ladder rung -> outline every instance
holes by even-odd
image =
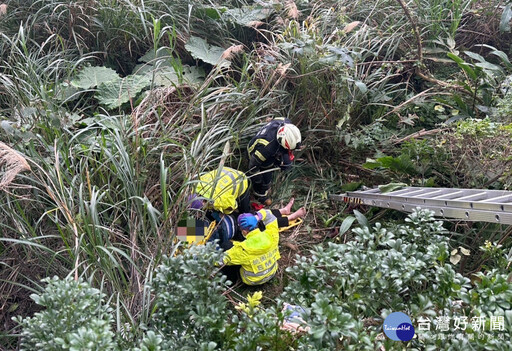
[[[481,192],[476,194],[464,196],[459,198],[453,198],[450,200],[455,201],[459,201],[478,200],[479,197],[484,196],[485,199],[486,194],[485,192]]]
[[[418,198],[416,197],[424,197],[428,196],[430,199],[432,195],[435,194],[441,193],[444,191],[440,189],[436,189],[438,190],[434,190],[423,192],[425,193],[418,194],[412,197]]]
[[[491,203],[491,202],[498,203],[507,203],[511,201],[512,201],[512,195],[508,194],[510,195],[506,195],[495,197],[490,198],[483,200],[482,201],[482,202]],[[504,201],[505,200],[507,201]]]
[[[444,194],[439,196],[434,197],[431,199],[438,200],[449,200],[453,198],[463,194],[464,192],[459,190],[453,192]]]
[[[415,195],[421,195],[424,191],[424,189],[419,189],[406,188],[408,189],[404,189],[388,193],[382,194],[385,195],[395,196],[406,197],[411,197]]]

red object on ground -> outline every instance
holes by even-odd
[[[254,211],[258,211],[263,208],[266,207],[262,204],[256,203],[257,202],[253,202],[252,201],[251,206]]]
[[[288,150],[290,161],[293,161],[295,157],[292,150]]]

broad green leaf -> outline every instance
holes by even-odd
[[[512,324],[512,310],[509,310],[505,311],[505,317],[507,321],[507,324],[510,325]]]
[[[329,45],[325,47],[327,48],[326,49],[335,55],[337,61],[347,65],[347,66],[351,67],[355,66],[352,58],[349,54],[348,50],[342,47],[338,47]]]
[[[459,82],[460,85],[462,85],[464,89],[472,94],[473,94],[473,88],[465,82]]]
[[[453,95],[452,97],[453,99],[456,103],[460,110],[465,111],[463,112],[468,112],[468,107],[467,105],[459,95]]]
[[[222,6],[215,6],[213,7],[204,7],[196,8],[196,12],[199,14],[203,14],[211,18],[216,20],[220,19],[222,14],[226,12],[229,8]]]
[[[414,165],[410,159],[407,155],[401,155],[397,157],[386,156],[376,159],[380,163],[380,167],[388,168],[393,171],[410,174],[413,175],[417,173]],[[363,167],[372,169],[371,167],[367,167],[365,162]]]
[[[183,66],[182,69],[183,69],[182,73],[184,81],[185,81],[191,84],[201,84],[204,80],[206,75],[204,69],[200,67],[192,66]]]
[[[251,6],[243,6],[240,8],[227,10],[223,15],[225,16],[227,20],[234,22],[242,26],[250,26],[251,22],[262,21],[268,18],[272,14],[273,10],[265,8],[255,8]]]
[[[482,62],[480,63],[476,63],[475,66],[485,69],[496,71],[502,71],[502,69],[501,67],[488,62]]]
[[[106,67],[100,66],[88,66],[81,70],[79,74],[77,79],[71,81],[71,85],[77,88],[84,89],[89,89],[94,88],[104,83],[111,82],[115,81],[119,79],[119,75],[112,69]]]
[[[168,48],[159,48],[156,53],[153,49],[148,50],[148,52],[137,61],[145,63],[150,63],[156,61],[156,59],[168,59],[172,57],[172,55],[169,50]]]
[[[205,62],[220,67],[230,67],[230,61],[220,58],[225,50],[221,47],[215,46],[209,44],[203,39],[198,37],[192,36],[189,40],[184,46],[195,59],[200,59]]]
[[[0,123],[0,127],[9,135],[14,135],[16,130],[11,125],[13,122],[8,121],[4,120],[3,119]]]
[[[401,189],[408,186],[404,183],[388,183],[390,184],[383,185],[379,185],[378,187],[381,192],[382,193],[386,193]]]
[[[363,164],[362,167],[366,169],[374,169],[378,168],[383,167],[383,164],[381,162],[372,160],[373,161],[368,161]]]
[[[353,212],[360,226],[364,228],[365,227],[369,228],[369,223],[367,219],[363,214],[356,210],[353,210]]]
[[[505,8],[501,17],[499,28],[501,32],[510,32],[511,30],[510,22],[512,18],[512,4],[507,4]]]
[[[368,89],[365,83],[364,83],[360,81],[355,81],[355,85],[359,88],[360,92],[364,94],[368,91]]]
[[[346,233],[350,228],[353,223],[356,219],[355,217],[349,216],[350,217],[345,218],[340,227],[338,235],[340,235],[340,236]]]
[[[72,101],[76,99],[80,96],[79,92],[81,92],[81,90],[66,82],[62,82],[56,86],[55,93],[55,97],[59,100],[65,102],[67,102]]]
[[[349,182],[351,183],[346,183],[341,186],[341,190],[345,192],[348,191],[354,191],[358,189],[364,183],[360,182]]]
[[[181,78],[172,67],[165,66],[158,69],[154,72],[154,80],[153,84],[160,86],[165,86],[178,85],[183,83],[196,84],[200,84],[204,79],[205,75],[204,71],[200,68],[193,66],[182,66]],[[151,81],[153,78],[153,72],[149,71],[145,74]]]
[[[481,62],[486,62],[485,58],[478,54],[470,51],[464,51],[464,53],[473,59],[478,61]]]
[[[458,56],[454,54],[449,52],[448,54],[447,52],[447,56],[449,57],[458,64],[464,62],[464,60]]]
[[[446,51],[446,49],[438,47],[428,47],[428,46],[423,49],[424,54],[428,55],[431,54],[444,54]]]
[[[495,50],[490,53],[497,56],[498,56],[506,66],[508,69],[512,68],[512,65],[507,55],[502,51],[498,50]]]
[[[466,63],[465,63],[463,59],[456,55],[452,53],[447,53],[448,58],[449,57],[457,63],[457,65],[465,71],[471,79],[476,80],[478,77],[475,71]]]
[[[148,76],[135,75],[131,75],[124,78],[111,82],[104,83],[100,85],[95,95],[99,102],[111,109],[116,108],[136,97],[144,88],[150,85],[151,81]]]
[[[152,72],[150,71],[145,74],[150,80],[150,81],[154,78],[153,84],[156,86],[170,86],[179,84],[179,78],[173,68],[169,67],[163,67]]]

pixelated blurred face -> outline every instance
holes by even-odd
[[[186,242],[190,244],[195,244],[200,242],[204,239],[207,232],[208,222],[200,219],[192,218],[182,219],[178,224],[177,231],[177,238],[181,241]]]

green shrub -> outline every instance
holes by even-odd
[[[72,351],[87,350],[113,350],[117,348],[114,339],[114,334],[111,328],[113,321],[112,309],[104,301],[105,295],[99,290],[91,287],[88,283],[81,281],[75,281],[70,278],[62,280],[55,277],[42,280],[47,284],[42,294],[34,294],[30,297],[39,305],[45,308],[43,311],[35,313],[33,317],[17,319],[22,328],[20,350],[40,350],[44,351],[57,350],[68,350]]]
[[[211,343],[217,347],[222,345],[224,341],[225,324],[230,314],[227,305],[227,298],[222,294],[225,289],[225,277],[219,274],[215,274],[218,269],[214,264],[220,261],[220,252],[214,250],[211,245],[201,247],[193,247],[179,255],[164,258],[163,262],[157,269],[151,285],[156,298],[155,311],[152,317],[150,327],[156,334],[165,336],[163,343],[167,349],[191,350],[208,349],[207,345]]]
[[[418,210],[408,216],[405,223],[382,225],[378,223],[370,228],[365,218],[358,214],[361,227],[353,229],[356,239],[346,244],[331,244],[313,249],[309,257],[297,256],[295,267],[287,269],[292,281],[275,301],[262,304],[263,293],[257,291],[249,294],[246,300],[231,304],[226,295],[226,282],[216,265],[221,255],[212,245],[193,247],[171,257],[165,257],[153,276],[151,287],[155,301],[148,325],[138,326],[145,331],[141,340],[133,335],[121,342],[134,351],[165,350],[227,350],[248,351],[257,349],[280,350],[357,350],[384,347],[388,350],[401,350],[404,344],[386,339],[382,333],[382,321],[390,312],[401,311],[410,316],[416,329],[420,320],[427,318],[431,323],[430,331],[415,331],[419,337],[407,342],[408,349],[424,350],[460,350],[473,349],[506,350],[505,343],[499,336],[509,334],[512,326],[510,307],[512,285],[508,277],[508,258],[496,244],[482,247],[498,262],[495,269],[478,273],[472,286],[468,278],[458,273],[450,262],[450,240],[440,221],[434,220],[430,211]],[[23,328],[21,350],[55,350],[59,349],[82,350],[114,350],[121,341],[115,339],[112,330],[112,309],[103,303],[103,294],[86,283],[54,278],[45,280],[49,283],[42,294],[33,296],[34,301],[47,309],[29,318],[18,320]],[[449,339],[438,327],[442,317],[454,319],[482,317],[487,330],[480,332],[470,323],[460,334],[464,337]],[[296,334],[280,329],[285,316],[281,310],[283,302],[301,305],[304,309],[303,317],[308,329]],[[502,318],[502,330],[489,330],[492,318]]]

